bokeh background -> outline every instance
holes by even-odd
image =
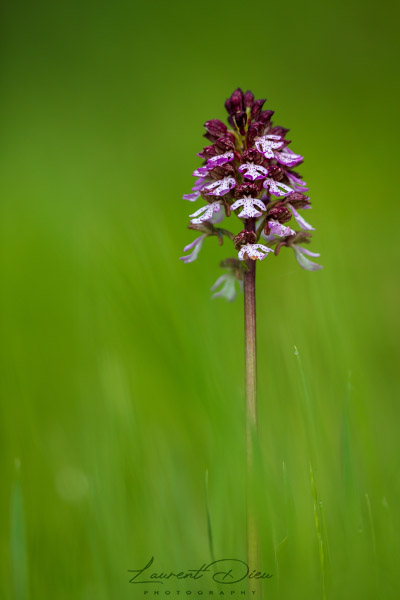
[[[292,148],[307,157],[301,171],[310,187],[313,209],[310,220],[317,228],[312,249],[320,251],[324,270],[316,273],[302,271],[289,250],[258,265],[258,297],[260,440],[257,499],[263,568],[274,575],[263,586],[266,598],[398,599],[400,470],[398,341],[400,336],[397,162],[398,130],[398,7],[393,1],[281,2],[126,2],[27,2],[23,0],[2,3],[0,124],[1,188],[0,242],[1,254],[1,474],[0,597],[7,599],[118,599],[142,597],[143,592],[128,583],[128,570],[143,567],[152,555],[159,570],[194,568],[211,559],[207,519],[211,522],[214,556],[246,558],[245,519],[243,337],[242,297],[231,304],[210,298],[209,288],[220,274],[218,262],[233,252],[210,238],[195,264],[179,263],[183,246],[195,237],[186,227],[191,206],[180,198],[191,189],[205,120],[224,117],[223,101],[238,85],[268,99],[267,108],[275,109],[275,122],[291,129]]]

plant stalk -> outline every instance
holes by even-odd
[[[247,455],[252,454],[252,440],[257,430],[257,368],[256,345],[256,309],[255,286],[256,264],[256,260],[247,260],[248,268],[244,276],[244,295],[245,359],[245,375],[246,397],[246,431]]]
[[[247,493],[247,545],[248,563],[250,570],[262,568],[259,562],[259,543],[257,527],[255,516],[255,502],[254,493],[255,489],[254,462],[254,446],[257,434],[257,365],[256,342],[256,261],[248,259],[247,264],[248,269],[244,275],[244,318],[245,340],[245,379],[246,401],[246,441]],[[255,219],[249,219],[246,223],[246,230],[255,232]]]

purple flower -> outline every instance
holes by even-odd
[[[308,191],[307,185],[300,174],[293,170],[303,159],[302,155],[294,153],[289,147],[291,143],[286,137],[289,130],[272,122],[273,110],[263,110],[265,99],[256,100],[250,91],[244,92],[238,87],[224,103],[228,113],[229,128],[219,119],[207,120],[205,137],[211,142],[197,154],[204,162],[193,174],[197,179],[191,193],[183,195],[184,199],[193,202],[202,196],[206,204],[190,215],[191,221],[190,228],[198,230],[201,235],[185,248],[186,256],[181,257],[182,262],[193,262],[197,257],[206,237],[216,236],[220,245],[226,239],[234,245],[239,257],[226,259],[223,266],[230,272],[221,276],[213,286],[214,297],[224,297],[232,301],[236,294],[236,281],[240,284],[246,271],[243,260],[263,260],[268,253],[274,252],[277,257],[282,246],[292,247],[300,266],[308,270],[316,270],[322,268],[308,258],[318,255],[302,247],[310,241],[313,228],[298,211],[311,208],[311,202],[304,192]],[[244,229],[238,233],[215,225],[224,219],[228,220],[233,211],[243,222]]]
[[[294,235],[296,232],[289,227],[282,224],[275,220],[268,220],[268,228],[273,236],[284,237],[291,235]]]
[[[214,156],[208,159],[207,163],[204,167],[200,167],[193,172],[193,175],[196,176],[205,177],[213,169],[218,166],[222,166],[225,164],[234,160],[234,152],[230,151],[219,155]]]
[[[253,244],[250,243],[243,245],[239,251],[238,256],[240,260],[244,260],[248,259],[255,260],[262,260],[266,257],[269,252],[273,252],[273,249],[265,246],[261,244]]]
[[[312,252],[306,248],[303,247],[296,244],[290,244],[295,253],[296,258],[301,267],[306,270],[313,271],[319,270],[323,268],[323,266],[313,262],[306,258],[305,254],[306,255],[314,257],[319,257],[321,254]]]
[[[222,196],[228,193],[232,189],[236,186],[236,180],[232,177],[224,177],[224,178],[210,183],[205,186],[203,190],[206,190],[207,194],[217,196]]]
[[[194,201],[201,195],[200,193],[202,189],[203,189],[207,182],[207,180],[204,177],[198,178],[192,190],[192,193],[183,195],[183,199],[193,202]]]
[[[195,170],[192,174],[193,176],[198,177],[205,177],[208,175],[209,171],[208,167],[207,166],[200,167]]]
[[[206,165],[210,170],[216,167],[217,166],[221,166],[228,162],[230,162],[234,160],[234,152],[230,151],[229,151],[222,154],[209,158]]]
[[[255,208],[256,205],[260,210],[265,211],[266,207],[263,201],[259,199],[256,199],[246,196],[235,201],[231,206],[231,210],[235,210],[242,206],[243,209],[238,215],[239,218],[247,219],[248,218],[255,218],[260,217],[262,213]]]
[[[192,242],[184,247],[184,252],[189,251],[187,250],[193,249],[193,252],[190,254],[179,258],[186,263],[190,263],[197,259],[197,257],[202,247],[204,240],[207,236],[207,234],[203,234]]]
[[[267,178],[263,183],[263,188],[268,189],[270,194],[280,197],[289,195],[289,194],[293,193],[293,189],[288,186],[280,181],[277,181],[271,178]]]
[[[252,163],[243,163],[237,170],[242,173],[245,178],[253,181],[263,179],[267,176],[269,170],[262,166]]]
[[[274,152],[274,156],[279,163],[289,167],[293,167],[297,165],[304,160],[304,157],[296,154],[288,148],[285,148],[285,150],[281,152]]]
[[[224,123],[217,119],[213,119],[208,121],[203,125],[206,129],[207,133],[206,132],[205,137],[211,141],[215,141],[219,138],[225,135],[227,131],[227,127]]]
[[[274,135],[268,134],[261,137],[256,138],[254,144],[256,148],[265,158],[270,159],[275,158],[275,150],[279,149],[283,147],[285,143],[279,135]]]
[[[199,224],[203,222],[208,221],[212,218],[213,214],[220,211],[220,205],[219,201],[217,201],[202,207],[192,214],[188,216],[192,217],[196,217],[191,219],[191,223],[195,224]]]

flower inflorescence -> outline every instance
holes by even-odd
[[[245,260],[263,260],[271,251],[277,255],[283,246],[292,248],[301,267],[313,271],[323,267],[307,258],[320,256],[302,246],[310,242],[312,227],[297,210],[312,209],[306,184],[294,169],[303,161],[303,156],[294,153],[289,147],[290,141],[285,138],[289,130],[272,124],[273,110],[263,110],[265,99],[255,100],[251,91],[244,92],[239,88],[225,101],[230,129],[221,120],[215,119],[205,122],[205,137],[211,142],[199,155],[205,162],[192,174],[197,178],[191,193],[184,195],[183,199],[193,202],[201,198],[206,203],[190,215],[191,221],[189,228],[197,230],[202,234],[184,248],[193,251],[180,259],[186,262],[193,262],[197,257],[206,237],[217,235],[220,244],[225,236],[232,240],[239,258],[225,260],[221,265],[229,272],[218,279],[212,290],[224,283],[223,289],[213,295],[233,300],[235,296],[235,280],[241,282],[246,266]],[[226,217],[230,217],[234,213],[242,222],[245,228],[237,235],[216,226]],[[299,225],[300,231],[295,231],[288,223]]]

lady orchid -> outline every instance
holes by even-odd
[[[296,258],[302,268],[308,270],[316,270],[323,267],[308,260],[307,256],[320,256],[301,246],[310,242],[309,232],[315,230],[298,211],[311,208],[311,203],[305,193],[308,189],[306,184],[294,169],[303,161],[303,156],[295,153],[288,147],[291,142],[285,138],[289,130],[279,126],[274,126],[271,120],[274,111],[262,109],[266,100],[256,100],[250,91],[243,93],[239,87],[225,103],[230,127],[216,118],[205,123],[205,136],[211,143],[198,154],[205,162],[192,173],[197,179],[190,193],[182,197],[191,202],[201,199],[206,203],[190,215],[191,223],[190,228],[198,228],[203,234],[183,249],[192,252],[181,258],[185,263],[193,262],[197,257],[206,237],[217,235],[220,244],[225,236],[234,241],[240,266],[230,273],[229,278],[235,276],[240,282],[248,268],[246,261],[262,260],[274,249],[277,256],[281,247],[285,246],[293,249]],[[234,213],[242,223],[242,236],[234,234],[224,229],[216,228],[215,224]],[[224,286],[228,292],[213,294],[231,300],[237,295],[232,293],[232,286]],[[250,232],[255,236],[251,244],[248,240]],[[296,222],[300,229],[298,233],[292,228]],[[307,231],[307,236],[298,235]]]
[[[191,221],[189,227],[197,232],[198,237],[184,248],[185,252],[192,251],[181,258],[184,263],[193,262],[197,257],[207,237],[216,236],[220,245],[226,237],[233,242],[237,256],[223,260],[220,265],[227,272],[219,277],[211,289],[214,297],[223,297],[230,301],[235,300],[237,287],[244,290],[246,398],[246,449],[248,481],[254,481],[254,439],[257,433],[257,395],[255,273],[256,262],[264,260],[271,253],[277,256],[282,247],[291,248],[302,269],[313,271],[323,268],[309,259],[320,255],[303,247],[310,242],[313,228],[298,211],[312,208],[307,194],[308,188],[295,169],[304,159],[289,148],[290,141],[286,139],[287,129],[272,124],[273,111],[263,110],[264,100],[255,100],[250,90],[245,93],[238,87],[225,103],[228,114],[229,127],[216,118],[205,123],[205,137],[211,142],[199,155],[205,162],[192,174],[197,178],[191,193],[184,195],[183,199],[194,202],[201,198],[205,204],[190,215]],[[255,505],[249,488],[247,501],[247,525],[248,563],[255,569],[258,561],[258,534],[254,516]],[[236,234],[219,226],[220,222],[234,215],[240,220],[241,231]]]

